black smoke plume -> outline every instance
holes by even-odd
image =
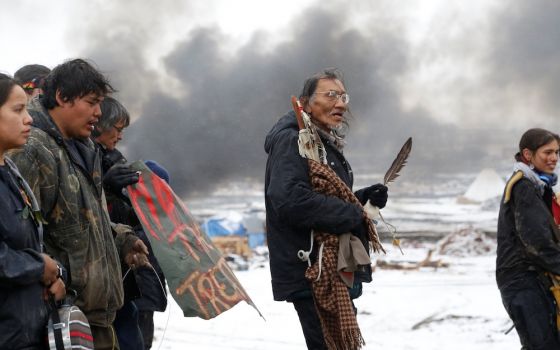
[[[172,186],[182,195],[198,191],[203,193],[228,180],[251,179],[262,182],[266,157],[263,147],[265,135],[279,117],[290,109],[290,96],[299,93],[305,78],[327,67],[336,67],[343,71],[351,100],[352,118],[346,154],[355,168],[378,173],[384,172],[406,138],[412,135],[414,144],[409,166],[404,176],[429,175],[435,172],[477,171],[485,164],[492,165],[498,155],[488,151],[487,146],[511,137],[498,131],[481,128],[467,130],[435,121],[426,110],[419,109],[405,110],[401,105],[397,81],[411,68],[414,56],[403,35],[397,30],[374,25],[359,31],[350,28],[345,24],[353,20],[343,7],[327,10],[316,5],[292,20],[292,33],[285,33],[287,40],[270,49],[266,46],[271,34],[256,32],[249,42],[233,52],[226,51],[227,34],[214,27],[201,27],[193,30],[163,59],[165,72],[155,72],[145,67],[146,39],[157,40],[157,34],[125,36],[112,40],[100,30],[93,30],[95,38],[87,54],[109,74],[120,92],[118,96],[122,102],[138,111],[138,118],[126,131],[123,145],[129,159],[154,159],[170,170]],[[176,83],[159,89],[156,82],[160,74],[170,75]]]

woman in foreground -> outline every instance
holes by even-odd
[[[504,306],[514,324],[524,349],[560,349],[560,344],[557,323],[557,311],[553,294],[550,290],[552,283],[551,275],[560,275],[560,252],[558,223],[560,223],[560,209],[552,188],[557,183],[557,177],[554,171],[558,160],[559,146],[559,135],[543,129],[530,129],[522,135],[519,145],[519,151],[515,156],[514,173],[506,185],[499,215],[496,278]]]
[[[46,328],[48,317],[46,295],[51,292],[57,301],[65,296],[65,288],[57,262],[41,251],[41,242],[39,226],[40,217],[36,215],[38,209],[32,193],[15,166],[5,155],[5,151],[24,145],[28,138],[32,120],[26,110],[27,98],[23,89],[9,76],[0,73],[0,255],[0,349],[43,349],[46,345]]]

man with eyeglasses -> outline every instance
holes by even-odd
[[[359,239],[367,252],[369,246],[367,226],[361,206],[344,201],[338,197],[326,195],[313,190],[310,180],[307,160],[300,156],[298,148],[298,127],[295,114],[292,110],[279,120],[266,137],[265,149],[268,154],[265,177],[265,197],[268,243],[273,294],[275,301],[290,301],[298,314],[308,349],[327,349],[319,315],[316,309],[311,286],[305,275],[309,263],[314,263],[317,259],[319,247],[313,247],[308,262],[300,252],[308,251],[311,245],[310,234],[313,230],[338,235],[349,232]],[[346,129],[349,98],[340,71],[329,69],[314,75],[306,80],[299,100],[315,126],[326,150],[327,164],[351,190],[353,182],[353,172],[343,153],[345,142],[344,133]],[[387,187],[377,184],[355,192],[356,198],[364,205],[368,199],[376,207],[383,208],[387,200]],[[362,282],[371,282],[371,267],[368,263],[362,271],[354,271],[354,285],[349,290],[350,297],[354,299],[361,295]]]
[[[124,106],[118,101],[112,97],[108,96],[101,102],[101,115],[91,134],[92,138],[100,150],[103,174],[103,186],[108,195],[113,194],[117,195],[121,193],[122,189],[129,185],[136,183],[139,178],[135,171],[130,170],[128,165],[124,164],[126,161],[122,155],[116,148],[117,143],[122,140],[124,129],[130,125],[130,116]]]
[[[97,143],[105,150],[115,150],[117,143],[121,141],[124,129],[130,125],[130,116],[124,107],[115,99],[108,96],[101,104],[101,112],[102,114],[92,133],[92,136]]]
[[[108,96],[101,102],[101,116],[92,133],[93,137],[99,148],[102,155],[102,162],[103,180],[109,214],[112,222],[128,225],[132,227],[137,237],[143,241],[149,252],[148,259],[154,270],[142,266],[130,273],[122,272],[126,276],[123,281],[125,291],[123,307],[117,313],[114,325],[118,341],[121,349],[150,349],[153,341],[154,326],[153,319],[154,311],[164,312],[167,305],[167,295],[160,285],[165,285],[165,278],[148,240],[123,188],[138,181],[138,174],[130,169],[125,158],[116,146],[122,140],[124,129],[130,125],[130,115],[124,106],[116,99]],[[169,182],[169,175],[166,170],[154,161],[147,161],[146,165],[155,173]]]
[[[125,158],[116,147],[117,143],[121,141],[124,129],[130,124],[130,116],[125,107],[113,97],[107,96],[100,104],[101,115],[92,133],[92,137],[101,155],[103,186],[105,193],[108,211],[112,222],[131,226],[128,218],[134,216],[134,212],[127,202],[128,200],[123,191],[124,187],[138,182],[139,176],[136,172],[130,169]],[[127,273],[125,268],[122,273],[129,278],[123,278],[124,296],[124,304],[117,312],[114,324],[115,332],[121,349],[144,349],[143,339],[138,324],[138,312],[132,300],[140,296],[140,292],[133,273]]]

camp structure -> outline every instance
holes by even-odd
[[[248,243],[247,231],[237,216],[217,216],[206,219],[201,226],[201,228],[210,238],[215,246],[224,254],[235,254],[248,259],[251,255],[251,250]]]
[[[504,179],[494,170],[489,168],[486,168],[481,170],[474,180],[463,195],[458,197],[457,202],[460,204],[479,204],[502,195],[505,185]]]

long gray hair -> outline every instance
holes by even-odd
[[[122,121],[124,123],[123,127],[129,126],[130,122],[130,116],[128,112],[124,106],[117,100],[107,95],[101,103],[101,112],[102,114],[95,128],[92,133],[92,136],[95,138],[101,135],[101,133],[113,127],[118,123]]]

